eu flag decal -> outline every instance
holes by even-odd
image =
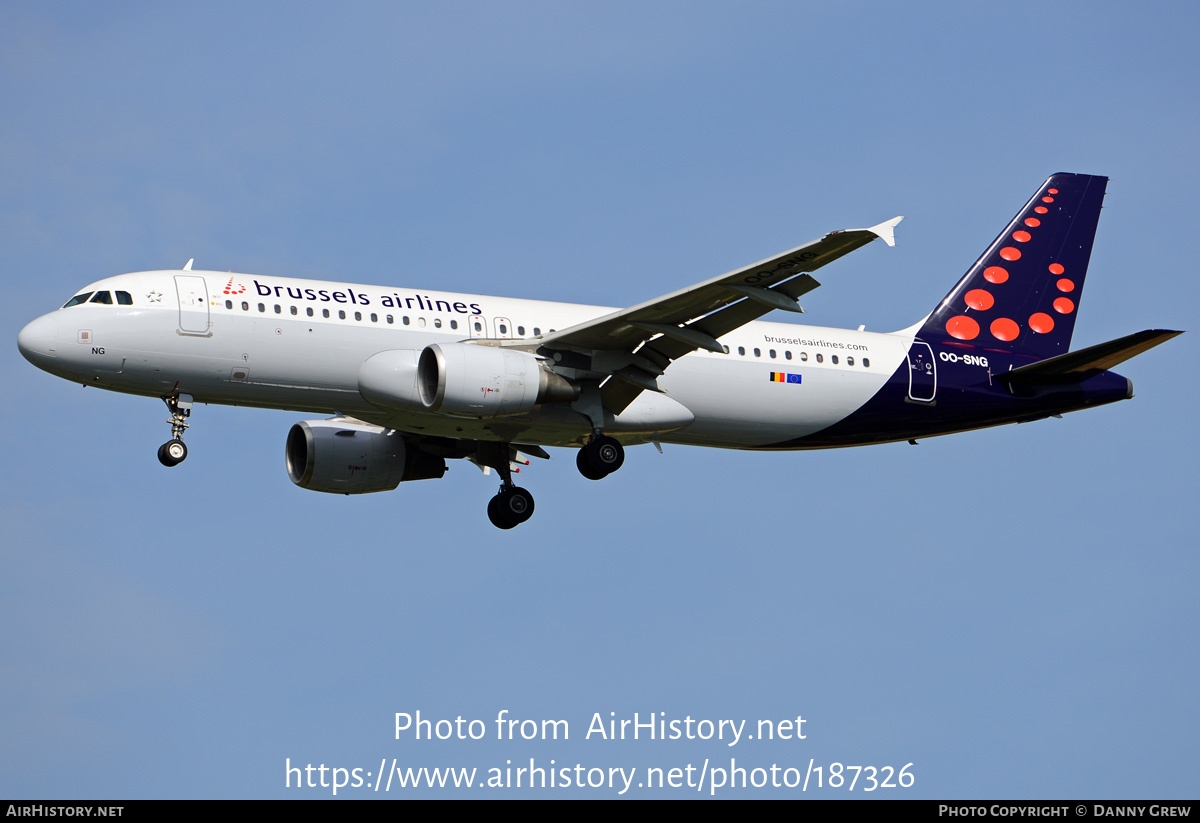
[[[803,377],[799,374],[776,372],[769,372],[769,378],[771,382],[801,384]]]

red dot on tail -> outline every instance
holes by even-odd
[[[1060,291],[1068,293],[1074,290],[1075,286],[1072,280],[1066,278],[1062,278],[1057,281],[1057,286]]]
[[[1000,257],[1010,262],[1018,260],[1021,256],[1021,252],[1017,249],[1013,247],[1005,247],[1000,250]]]
[[[1028,242],[1031,238],[1031,234],[1025,231],[1021,230],[1013,233],[1013,238],[1019,242],[1023,243]]]
[[[1036,333],[1048,333],[1054,329],[1054,320],[1047,314],[1040,312],[1032,315],[1029,319],[1030,326]]]
[[[946,331],[952,336],[958,339],[965,340],[971,340],[976,338],[979,334],[980,328],[976,321],[964,315],[958,315],[950,319],[946,324]]]
[[[1034,228],[1040,226],[1041,222],[1038,218],[1031,218],[1024,219],[1024,224],[1029,227]]]
[[[988,282],[995,284],[1001,284],[1007,281],[1009,275],[1006,269],[998,266],[990,266],[984,270],[983,275]]]
[[[1014,321],[1008,318],[999,318],[991,323],[990,330],[993,336],[1002,341],[1010,341],[1015,339],[1019,333],[1019,327]]]
[[[971,289],[965,296],[965,301],[969,307],[981,311],[985,311],[991,308],[994,304],[994,298],[989,292],[983,289]]]
[[[1047,196],[1042,198],[1042,202],[1049,203],[1050,203],[1054,202],[1054,198],[1050,196]]]
[[[1050,195],[1055,195],[1059,193],[1057,189],[1055,188],[1051,188],[1047,190]]]
[[[1062,314],[1070,314],[1075,308],[1073,301],[1065,297],[1058,297],[1053,302],[1053,308],[1058,312]]]
[[[1043,206],[1036,206],[1034,211],[1039,214],[1044,214],[1048,213],[1048,209]]]
[[[1057,263],[1049,264],[1049,271],[1053,274],[1059,275],[1064,273],[1065,269],[1062,265]]]

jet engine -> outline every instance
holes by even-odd
[[[306,421],[295,424],[289,432],[286,447],[286,465],[291,480],[301,488],[328,493],[357,494],[392,490],[402,481],[439,478],[446,472],[445,460],[415,449],[400,433],[367,424],[334,419]]]
[[[526,413],[539,404],[572,400],[579,396],[579,389],[565,378],[545,367],[539,358],[530,353],[497,347],[462,343],[428,345],[421,353],[417,370],[417,388],[421,402],[427,410],[446,414],[485,417]]]

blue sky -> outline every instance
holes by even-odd
[[[0,303],[3,436],[0,673],[0,795],[38,797],[326,797],[329,789],[285,789],[285,760],[375,771],[383,758],[414,766],[625,766],[745,765],[913,765],[915,786],[876,797],[1195,797],[1197,767],[1196,532],[1194,333],[1124,364],[1137,399],[1058,419],[900,445],[824,452],[757,454],[669,447],[631,449],[623,471],[595,484],[579,477],[568,452],[521,475],[537,499],[537,516],[513,532],[497,532],[483,513],[494,482],[460,463],[443,479],[350,499],[296,489],[282,466],[285,433],[303,414],[203,406],[193,415],[187,464],[168,472],[153,457],[168,431],[158,402],[82,389],[33,369],[16,351],[15,332],[95,278],[195,261],[198,268],[628,306],[823,235],[905,214],[894,250],[878,243],[823,270],[805,322],[891,331],[927,313],[1032,192],[1055,170],[1111,176],[1074,345],[1089,345],[1146,328],[1195,329],[1194,224],[1197,214],[1195,9],[1179,4],[909,4],[641,3],[569,4],[143,4],[9,3],[0,6]],[[804,741],[585,741],[592,714],[806,721]],[[570,741],[418,741],[394,736],[395,712],[492,721],[503,708],[516,718],[568,720]],[[609,789],[557,790],[532,796],[613,796]],[[749,788],[722,796],[795,796],[796,791]],[[636,796],[689,796],[688,789],[632,790]]]

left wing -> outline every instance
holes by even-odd
[[[904,218],[897,217],[872,227],[833,232],[820,239],[743,268],[623,310],[545,335],[537,344],[538,350],[565,350],[591,356],[591,371],[599,372],[601,380],[611,374],[602,387],[603,406],[615,415],[626,408],[643,390],[660,391],[656,379],[672,361],[698,348],[725,354],[718,338],[776,309],[803,312],[796,299],[821,285],[809,273],[879,238],[894,247],[894,226]],[[529,340],[514,340],[500,345],[529,347]]]

